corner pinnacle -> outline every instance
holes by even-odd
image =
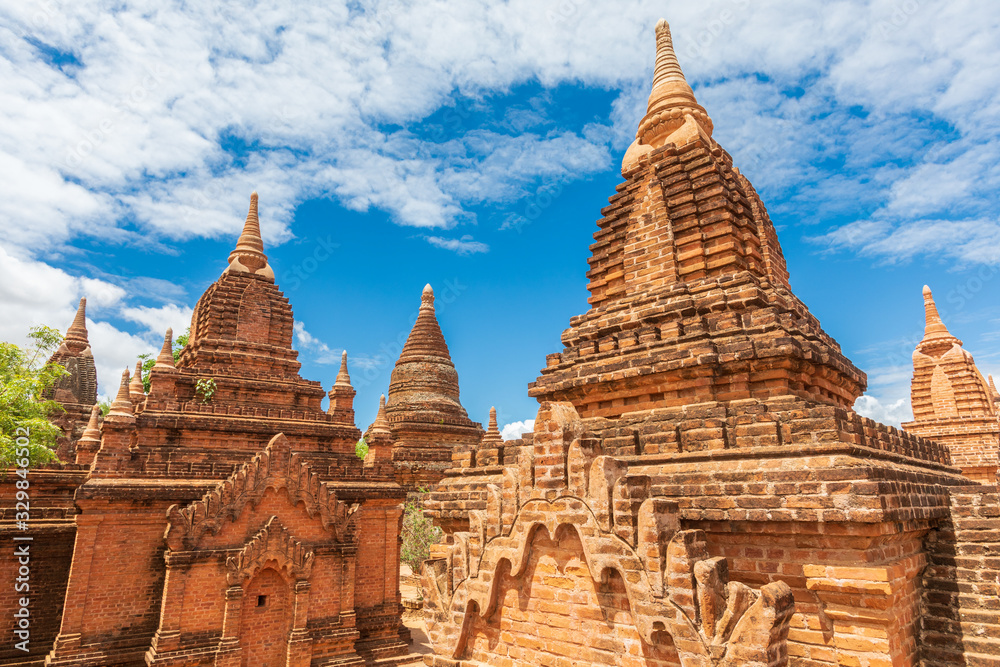
[[[167,328],[165,333],[164,340],[161,350],[156,359],[156,362],[153,368],[159,370],[171,369],[176,369],[173,354],[172,328]]]
[[[432,286],[429,283],[423,288],[421,300],[422,302],[421,306],[429,306],[433,308],[434,302],[434,294]]]
[[[127,367],[123,372],[119,389],[115,399],[112,403],[108,416],[112,416],[133,417],[132,403],[129,394],[130,376]]]
[[[335,382],[335,386],[352,386],[347,364],[348,355],[346,349],[342,353],[341,365]]]

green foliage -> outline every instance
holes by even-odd
[[[362,437],[356,444],[355,451],[356,456],[361,459],[365,459],[369,451],[369,446],[366,440]]]
[[[427,493],[426,489],[420,488],[417,495],[408,499],[404,506],[404,513],[402,527],[402,544],[400,557],[402,562],[408,564],[414,573],[418,573],[422,564],[430,555],[430,546],[439,542],[443,535],[443,531],[438,527],[434,526],[431,520],[424,515],[422,508],[423,499]]]
[[[58,402],[45,398],[48,392],[67,371],[59,364],[48,363],[47,359],[62,342],[62,336],[58,330],[43,326],[32,328],[28,336],[32,345],[24,349],[12,343],[0,342],[0,467],[5,468],[15,464],[24,467],[23,462],[34,465],[56,459],[54,449],[61,430],[49,421],[50,416],[64,409]]]
[[[150,393],[151,383],[151,379],[150,372],[156,362],[154,355],[145,352],[138,357],[142,362],[142,382],[146,393]],[[188,327],[184,334],[178,336],[173,340],[172,347],[172,352],[175,364],[179,361],[181,352],[188,343],[190,335],[190,327]]]
[[[99,399],[98,404],[101,411],[102,416],[106,416],[110,412],[111,404],[111,400],[106,400],[100,401]]]
[[[148,394],[150,392],[151,380],[150,371],[156,362],[154,357],[149,353],[139,354],[138,359],[142,362],[141,369],[141,378],[144,388],[144,392]]]
[[[203,403],[207,403],[211,400],[215,393],[217,388],[214,378],[203,378],[196,381],[196,394],[200,395]]]

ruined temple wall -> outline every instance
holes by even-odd
[[[705,530],[712,555],[728,557],[730,578],[756,588],[775,581],[785,581],[793,590],[796,604],[789,631],[789,664],[803,667],[828,664],[887,665],[917,665],[915,621],[920,617],[921,574],[926,562],[921,543],[927,529],[893,534],[882,524],[825,524],[814,529],[804,524],[741,522],[682,521],[683,526]]]
[[[514,579],[507,572],[502,577],[496,612],[486,621],[477,615],[468,640],[468,660],[500,667],[519,665],[558,665],[570,658],[581,664],[618,665],[625,667],[675,667],[681,664],[672,645],[652,647],[643,641],[633,621],[625,586],[617,571],[605,572],[605,581],[588,569],[579,538],[573,528],[565,527],[551,537],[543,527],[536,532],[530,545],[531,555],[523,575]]]
[[[907,423],[903,425],[907,432],[935,441],[948,448],[954,465],[962,469],[964,475],[973,481],[988,484],[995,484],[1000,446],[1000,425],[995,418],[955,418],[953,419],[941,419]]]
[[[923,573],[923,585],[919,626],[921,649],[922,667],[955,667],[973,665],[980,667],[1000,667],[1000,529],[1000,494],[996,486],[978,486],[953,490],[950,497],[951,516],[927,535],[926,542],[928,566]]]
[[[0,646],[0,665],[40,665],[59,630],[76,533],[74,493],[86,475],[82,467],[67,465],[30,470],[28,474],[30,518],[26,530],[21,530],[16,524],[16,481],[21,479],[13,469],[7,470],[4,478],[0,480],[0,540],[3,544],[4,557],[0,559],[0,581],[6,582],[0,591],[0,631],[5,640]],[[15,613],[23,596],[29,599],[30,631],[29,653],[14,649]],[[21,565],[14,553],[17,545],[29,544],[28,582],[17,582]],[[16,583],[28,583],[29,589],[15,591]],[[13,542],[13,537],[32,537],[30,541]]]

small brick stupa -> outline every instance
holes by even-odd
[[[1000,425],[994,387],[984,379],[976,366],[971,354],[962,347],[962,341],[951,334],[939,316],[930,288],[925,286],[923,292],[925,311],[925,334],[913,353],[914,370],[911,386],[911,399],[915,419],[902,425],[905,431],[945,444],[950,450],[953,464],[961,468],[964,475],[976,481],[992,484],[996,482],[1000,444]]]
[[[81,438],[97,400],[97,387],[96,368],[86,326],[86,298],[81,298],[74,320],[67,331],[63,342],[48,361],[65,366],[67,373],[56,384],[52,392],[52,398],[61,404],[66,411],[54,417],[54,423],[62,429],[64,434],[57,445],[57,454],[61,460],[72,460],[75,456],[75,443]]]
[[[774,227],[760,198],[712,136],[713,123],[684,79],[664,20],[656,28],[657,58],[648,109],[622,165],[623,180],[598,223],[589,269],[590,311],[575,318],[529,393],[541,402],[533,433],[498,447],[493,438],[472,455],[459,458],[425,505],[449,536],[423,568],[425,612],[435,654],[426,664],[444,667],[537,664],[732,666],[823,665],[888,666],[998,664],[1000,621],[996,606],[998,505],[995,487],[968,489],[944,446],[865,419],[850,409],[867,381],[789,288],[788,274]]]
[[[402,625],[399,589],[399,529],[405,492],[394,480],[390,461],[361,462],[354,451],[361,434],[353,422],[353,392],[345,363],[333,389],[330,412],[321,410],[324,388],[299,376],[297,353],[292,347],[293,315],[263,252],[255,192],[244,228],[223,275],[209,287],[194,308],[189,341],[175,365],[170,330],[150,374],[150,393],[126,370],[109,413],[100,425],[95,411],[75,445],[76,463],[61,469],[32,471],[39,484],[37,514],[38,558],[32,557],[32,639],[28,656],[12,648],[10,642],[0,648],[0,664],[85,667],[213,665],[219,667],[399,664],[408,660],[409,631]],[[6,590],[0,600],[0,616],[9,623],[17,604]],[[71,353],[86,344],[76,323],[66,341]],[[1,575],[15,577],[3,558]]]
[[[460,401],[458,376],[435,313],[433,289],[428,284],[421,295],[421,303],[415,323],[392,372],[385,411],[392,436],[392,458],[398,482],[410,491],[431,487],[441,479],[456,452],[468,452],[475,448],[483,433],[480,424],[471,421]]]

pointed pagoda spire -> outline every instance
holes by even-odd
[[[386,413],[386,397],[383,393],[380,398],[380,402],[378,411],[375,420],[369,429],[371,433],[388,434],[390,433],[390,428]]]
[[[421,302],[417,318],[400,356],[400,362],[410,357],[419,356],[431,356],[436,357],[447,363],[452,364],[450,353],[436,317],[434,304],[435,298],[431,285],[427,284],[422,291]]]
[[[68,329],[65,338],[66,343],[75,343],[80,344],[84,347],[89,346],[88,333],[86,326],[86,297],[80,299],[77,311],[75,316],[73,322]]]
[[[123,417],[134,418],[132,402],[130,396],[130,379],[129,370],[126,368],[123,372],[119,389],[116,397],[112,404],[107,418],[119,418]]]
[[[662,19],[656,24],[656,59],[652,90],[648,102],[647,113],[640,123],[635,140],[626,153],[622,169],[624,173],[630,171],[646,153],[670,143],[681,146],[700,136],[710,143],[713,130],[713,124],[707,112],[698,102],[682,71],[674,49],[670,27],[666,20]]]
[[[352,386],[347,364],[348,355],[346,349],[342,353],[341,365],[335,382],[335,386]]]
[[[264,251],[260,228],[258,212],[258,195],[255,190],[251,195],[251,202],[243,230],[234,249],[230,254],[228,272],[245,272],[265,276],[274,282],[274,275]]]
[[[923,293],[925,312],[925,330],[923,341],[924,342],[942,339],[957,340],[948,330],[942,321],[939,314],[930,288],[926,284],[923,288]]]
[[[86,441],[100,442],[99,418],[101,414],[101,410],[100,406],[95,404],[92,409],[88,424],[81,437],[81,441],[88,440]]]
[[[502,444],[502,437],[498,425],[496,407],[491,407],[489,417],[488,427],[486,433],[484,434],[481,447],[495,447]]]
[[[76,444],[76,464],[88,465],[92,462],[94,455],[101,447],[101,434],[99,424],[99,419],[101,412],[100,405],[94,405],[92,409],[88,424],[81,437]]]
[[[173,355],[172,328],[168,328],[165,333],[164,339],[161,350],[156,359],[154,369],[161,370],[172,370],[176,368]]]
[[[353,401],[356,393],[351,384],[347,363],[347,350],[342,353],[341,366],[336,380],[329,394],[329,403],[328,414],[332,416],[334,422],[340,424],[354,426],[355,414],[353,407]]]
[[[145,394],[145,389],[142,380],[142,361],[137,361],[129,386],[129,395],[132,402],[137,403],[141,402]]]

